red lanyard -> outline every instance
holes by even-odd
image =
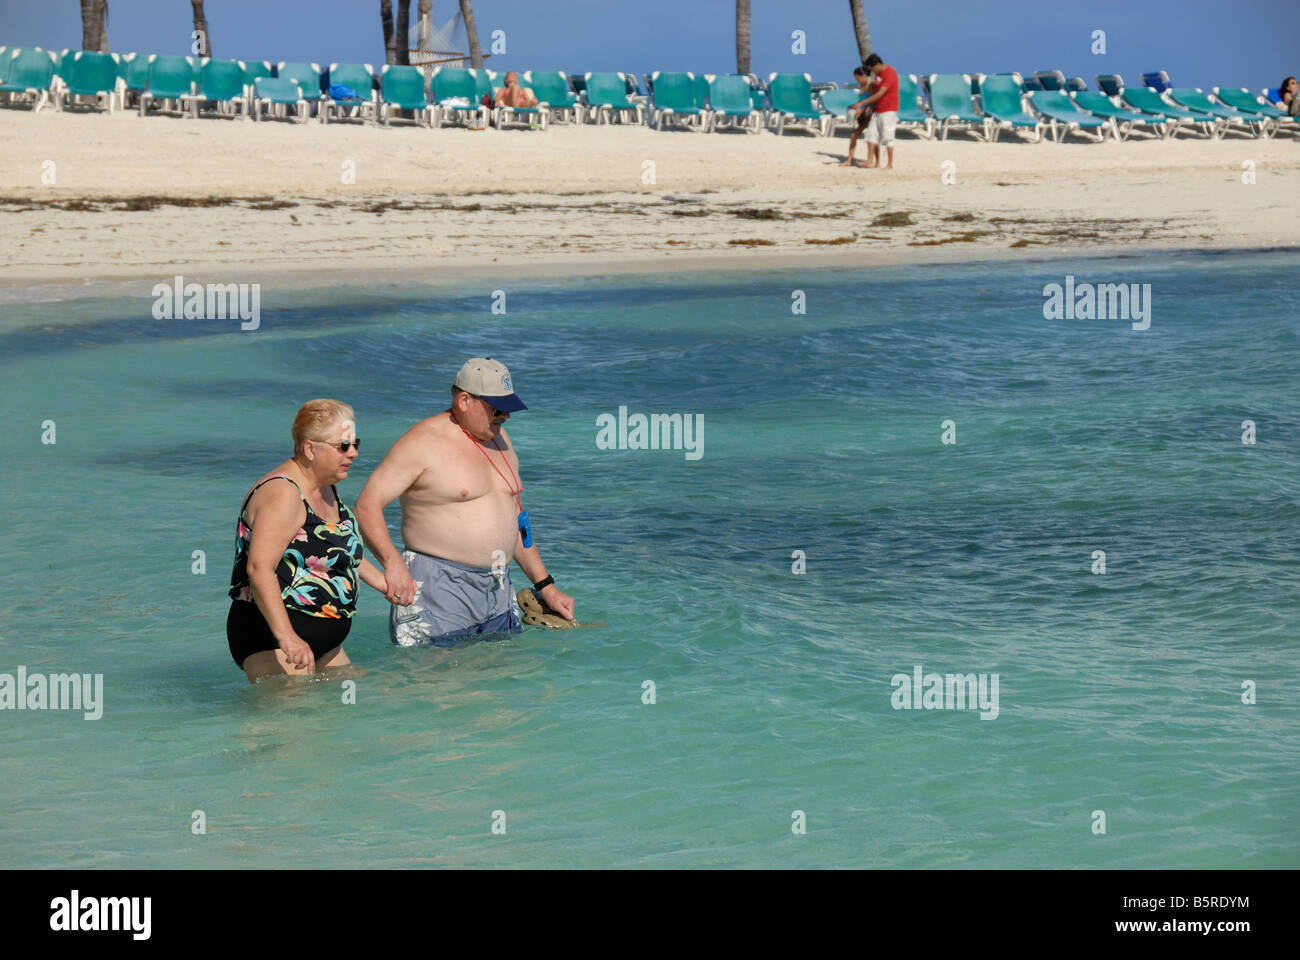
[[[482,446],[459,422],[455,420],[453,415],[453,420],[466,436],[485,457],[493,468],[507,485],[511,495],[515,498],[520,511],[523,511],[520,495],[522,491],[522,486],[519,482],[516,475],[504,455],[504,451],[496,447],[494,438],[494,448],[503,453],[503,460],[507,468],[515,479],[515,489],[511,489],[510,483],[497,467],[495,463]]]

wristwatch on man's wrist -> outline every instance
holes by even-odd
[[[533,589],[539,592],[546,587],[554,584],[554,576],[549,575],[542,580],[533,584]]]

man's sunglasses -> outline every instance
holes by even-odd
[[[348,447],[355,447],[358,453],[360,449],[360,438],[350,441],[344,441],[336,442],[321,440],[313,440],[313,442],[318,443],[337,448],[340,454],[346,454]]]
[[[489,401],[485,398],[471,393],[470,395],[486,404],[491,411],[493,416],[500,416],[506,413],[505,412],[497,408]]]

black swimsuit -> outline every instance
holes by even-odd
[[[357,569],[364,553],[354,516],[332,488],[339,511],[339,523],[331,522],[317,515],[303,497],[306,518],[275,569],[282,597],[292,627],[318,658],[341,645],[348,634],[356,607]],[[232,602],[227,621],[227,634],[231,655],[239,667],[251,653],[279,649],[279,644],[253,598],[247,572],[248,547],[252,531],[244,521],[244,512],[253,493],[271,479],[293,480],[285,475],[264,479],[250,491],[241,508],[237,526],[236,554],[229,592]]]

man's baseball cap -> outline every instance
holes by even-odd
[[[485,400],[503,412],[512,413],[528,409],[514,392],[510,375],[505,365],[488,357],[477,357],[467,360],[456,376],[453,386]]]

